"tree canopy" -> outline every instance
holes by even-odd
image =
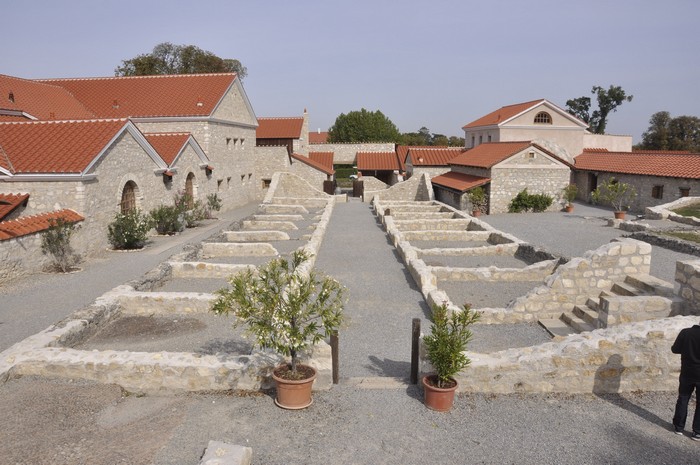
[[[413,146],[464,146],[465,142],[463,137],[452,136],[448,137],[442,134],[435,133],[431,133],[429,129],[425,127],[421,127],[417,132],[402,133],[401,138],[401,144]]]
[[[157,44],[150,53],[142,54],[127,60],[123,60],[121,65],[115,69],[115,76],[135,76],[148,75],[236,72],[241,80],[247,75],[247,69],[237,59],[224,59],[193,45],[175,45],[168,42]]]
[[[619,106],[625,101],[629,102],[633,100],[633,95],[627,95],[625,91],[619,86],[615,86],[611,85],[607,90],[599,86],[593,86],[591,93],[595,95],[597,100],[598,108],[591,113],[591,98],[583,96],[578,98],[568,100],[566,103],[567,111],[587,123],[591,132],[604,135],[609,114],[616,111]]]
[[[661,111],[652,115],[649,121],[650,125],[647,131],[643,133],[641,143],[635,147],[636,149],[649,150],[684,150],[696,153],[700,153],[700,118],[693,116],[680,116],[673,118],[668,111]]]
[[[380,111],[369,111],[363,108],[359,111],[352,111],[347,114],[342,113],[337,117],[335,122],[328,132],[328,140],[332,143],[388,142],[400,142],[401,135],[393,122]]]

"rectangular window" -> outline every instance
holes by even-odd
[[[688,187],[682,187],[678,190],[680,191],[680,196],[682,197],[686,197],[690,196],[690,188]]]
[[[481,134],[479,137],[479,144],[482,144],[483,140],[483,136]]]
[[[244,147],[245,139],[241,139],[241,149],[245,148]]]
[[[657,185],[652,188],[652,198],[657,199],[662,199],[663,197],[663,185]]]
[[[473,148],[475,145],[475,136],[472,136],[471,139],[471,147]]]
[[[223,179],[219,179],[218,181],[217,179],[217,190],[218,192],[221,188],[222,182],[223,184]]]
[[[262,179],[262,185],[263,189],[269,188],[271,184],[271,179]]]
[[[488,139],[487,139],[489,143],[492,142],[492,136],[490,135],[488,135]]]
[[[241,183],[244,184],[245,182],[245,175],[241,175]]]

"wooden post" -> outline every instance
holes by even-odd
[[[332,354],[332,384],[338,384],[339,380],[339,343],[338,334],[336,330],[330,337],[330,343]]]
[[[410,384],[418,384],[419,357],[419,350],[420,328],[421,324],[419,318],[414,318],[412,321],[412,338],[411,359],[411,363]]]

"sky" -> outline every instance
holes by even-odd
[[[697,30],[700,0],[478,0],[354,0],[350,1],[318,0],[221,0],[0,0],[3,21],[0,51],[0,73],[23,78],[86,77],[111,76],[122,61],[150,51],[161,42],[197,46],[224,58],[238,58],[249,71],[242,83],[257,116],[300,116],[308,108],[310,129],[328,130],[339,114],[357,110],[380,110],[403,132],[415,132],[424,126],[434,133],[463,137],[462,126],[502,106],[545,98],[563,108],[568,99],[591,95],[591,87],[617,85],[635,97],[609,116],[607,133],[632,135],[637,144],[655,112],[668,110],[672,116],[700,116],[700,35]]]

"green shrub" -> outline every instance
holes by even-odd
[[[54,268],[64,273],[70,270],[73,265],[77,262],[78,258],[75,254],[70,242],[73,232],[80,228],[76,224],[66,221],[62,218],[49,220],[49,226],[48,230],[44,231],[41,236],[41,250],[44,255],[49,255],[52,257]]]
[[[141,214],[140,210],[134,209],[125,214],[119,213],[116,215],[114,221],[108,225],[108,239],[113,248],[118,250],[127,249],[138,249],[143,247],[147,239],[147,232],[152,228],[152,223],[148,216]]]
[[[172,235],[183,230],[184,219],[182,217],[182,212],[174,205],[170,206],[162,205],[151,211],[150,210],[149,215],[152,221],[152,225],[160,235]]]
[[[222,207],[222,202],[217,193],[207,194],[207,209],[208,213],[206,217],[211,218],[211,211],[220,211]]]
[[[530,211],[537,212],[544,212],[551,206],[554,200],[552,196],[543,193],[539,194],[529,194],[526,187],[511,200],[509,207],[509,213],[517,213]]]
[[[615,211],[624,211],[629,208],[636,197],[636,191],[634,187],[628,183],[620,182],[612,176],[605,183],[594,190],[591,194],[591,199],[594,204],[608,204],[612,206]]]

